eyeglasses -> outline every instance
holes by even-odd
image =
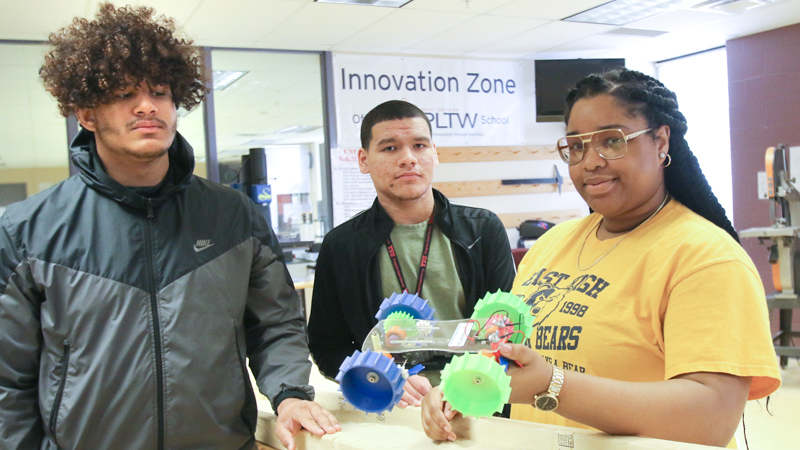
[[[557,143],[557,148],[563,161],[570,165],[579,164],[584,158],[587,152],[587,144],[596,149],[598,155],[607,160],[612,160],[622,158],[627,152],[627,141],[639,136],[653,129],[648,127],[648,129],[625,135],[621,129],[609,129],[576,135],[565,136],[559,139]]]

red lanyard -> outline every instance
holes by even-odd
[[[416,295],[421,295],[421,291],[423,284],[431,242],[434,219],[433,213],[429,219],[427,224],[425,241],[421,258],[417,286]],[[386,241],[386,246],[398,279],[402,292],[408,292],[408,289],[403,277],[399,262],[397,258],[395,249],[393,245],[390,237]]]

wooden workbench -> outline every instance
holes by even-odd
[[[336,390],[336,384],[317,376],[312,378],[318,394],[315,400],[333,412],[343,429],[336,434],[318,437],[303,431],[296,437],[297,450],[398,450],[402,449],[425,450],[473,449],[480,450],[494,449],[581,450],[706,450],[718,448],[649,438],[612,436],[599,432],[498,418],[458,418],[451,423],[458,438],[455,442],[435,442],[426,436],[421,425],[420,408],[395,409],[380,416],[355,410]],[[259,403],[259,414],[256,438],[269,446],[264,448],[285,449],[274,436],[275,418],[267,401],[263,398]]]

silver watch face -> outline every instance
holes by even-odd
[[[544,411],[552,411],[556,409],[558,405],[558,399],[550,393],[546,393],[538,396],[535,400],[534,406],[538,409]]]

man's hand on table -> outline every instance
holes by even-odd
[[[285,398],[277,407],[276,436],[287,449],[294,450],[295,446],[294,436],[303,428],[318,436],[323,436],[327,434],[334,434],[342,429],[335,417],[330,412],[323,408],[317,403],[296,398]]]

